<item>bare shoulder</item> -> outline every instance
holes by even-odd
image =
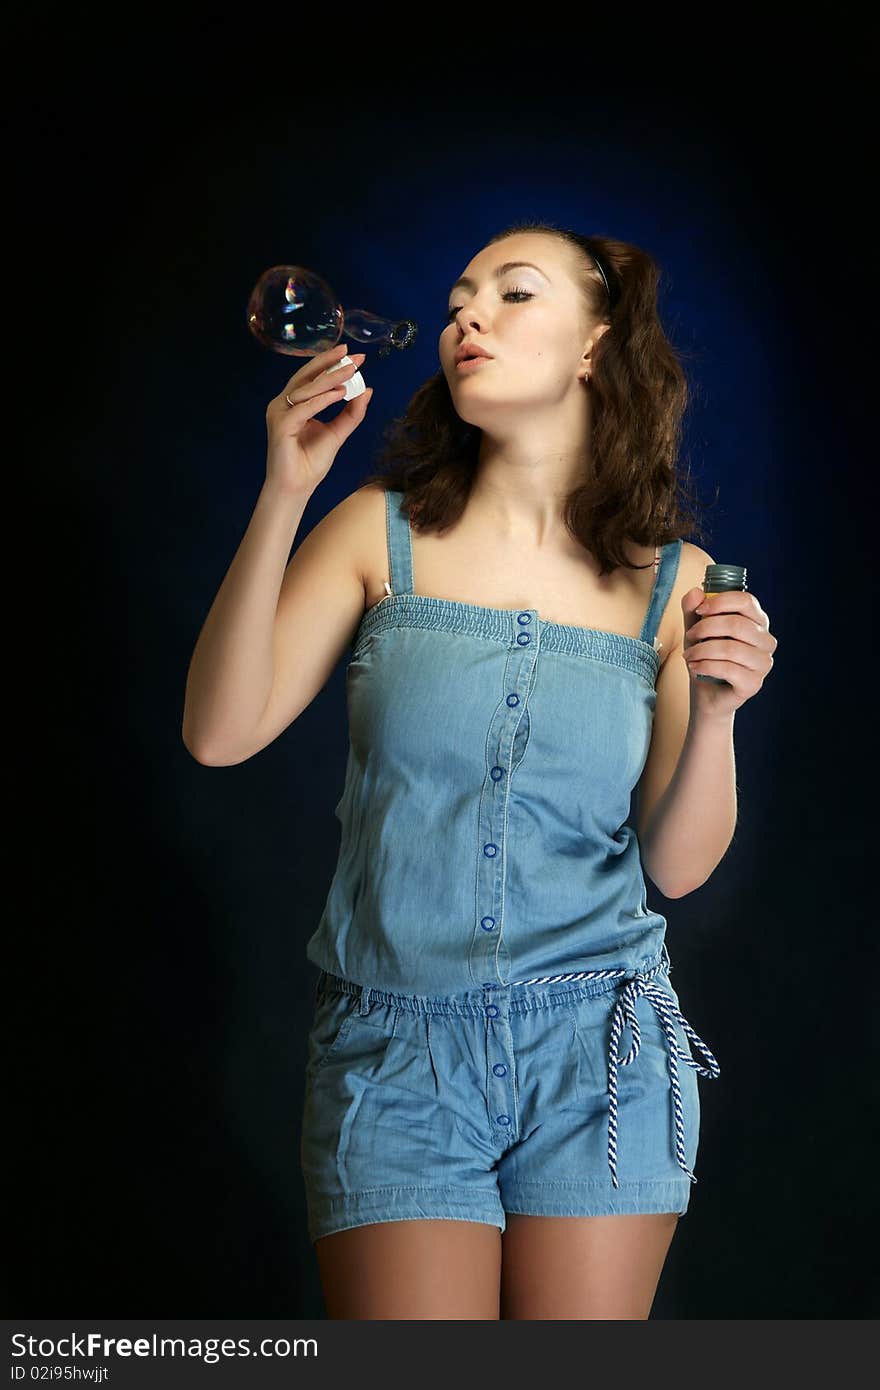
[[[380,514],[384,520],[385,510],[386,486],[378,482],[363,484],[347,500],[354,502],[357,498],[357,505],[362,509],[365,515],[376,516]]]
[[[678,569],[670,596],[666,607],[667,629],[670,638],[669,643],[663,650],[663,665],[671,653],[683,645],[684,637],[684,618],[681,605],[683,596],[694,587],[702,587],[706,566],[715,562],[712,556],[700,547],[690,542],[682,541]]]
[[[386,595],[382,578],[388,577],[386,487],[381,481],[362,485],[345,500],[351,508],[353,526],[357,536],[357,545],[359,572],[363,586],[365,611]]]
[[[690,542],[683,541],[679,563],[679,571],[676,582],[686,580],[682,593],[687,592],[691,587],[702,586],[705,575],[706,566],[715,563],[713,557],[702,548]]]
[[[363,585],[366,605],[371,601],[371,592],[375,582],[376,558],[377,546],[383,551],[386,532],[386,487],[380,483],[368,483],[358,488],[345,499],[343,504],[346,508],[350,519],[359,577]]]

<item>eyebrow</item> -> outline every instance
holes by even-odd
[[[497,267],[493,273],[493,278],[500,279],[511,270],[520,267],[528,267],[539,271],[550,284],[549,278],[541,268],[533,263],[525,261],[514,261],[505,263]],[[450,296],[454,290],[460,286],[468,287],[472,289],[476,288],[474,281],[470,277],[462,276],[451,287],[449,292]]]

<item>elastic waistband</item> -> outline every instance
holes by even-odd
[[[360,998],[360,1011],[366,1014],[373,1003],[388,1004],[413,1013],[482,1016],[489,1002],[501,1006],[507,1012],[514,1014],[559,1004],[573,1003],[599,996],[631,980],[648,981],[658,975],[669,975],[672,966],[665,941],[659,954],[639,967],[572,972],[513,982],[507,985],[478,986],[453,995],[439,996],[416,995],[384,990],[354,982],[321,970],[315,988],[315,998],[333,994],[349,994]]]

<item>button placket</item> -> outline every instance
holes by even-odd
[[[496,979],[502,965],[503,935],[502,926],[506,859],[505,855],[510,776],[517,733],[524,719],[528,721],[528,701],[538,650],[537,631],[525,631],[537,624],[537,610],[523,610],[512,616],[511,652],[505,670],[506,693],[488,730],[487,745],[494,753],[494,761],[489,769],[481,792],[477,839],[476,889],[476,923],[472,935],[469,964],[473,980],[482,982],[494,974]]]
[[[507,1145],[515,1141],[517,1130],[517,1110],[512,1033],[510,1027],[507,1000],[494,998],[486,992],[483,1003],[483,1010],[486,1020],[486,1092],[487,1116],[493,1140]]]

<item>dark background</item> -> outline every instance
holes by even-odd
[[[869,44],[856,32],[846,44],[799,16],[797,32],[732,18],[720,44],[664,24],[652,32],[511,12],[499,30],[480,35],[462,10],[435,14],[430,34],[398,53],[377,19],[344,45],[345,13],[275,14],[177,21],[167,32],[132,14],[100,29],[92,19],[17,21],[10,179],[22,245],[9,262],[8,303],[25,381],[7,405],[26,436],[9,468],[30,494],[6,519],[22,642],[12,655],[10,741],[26,767],[18,800],[22,901],[7,929],[9,1316],[322,1317],[298,1160],[302,1081],[315,971],[304,955],[334,872],[347,741],[343,664],[300,720],[253,760],[230,768],[201,767],[182,746],[185,672],[201,625],[244,532],[265,474],[265,407],[298,365],[258,347],[243,324],[247,295],[263,268],[287,260],[322,270],[345,304],[420,323],[415,347],[363,366],[376,401],[307,508],[296,543],[370,470],[382,428],[435,368],[448,286],[496,229],[529,215],[643,244],[663,266],[661,314],[695,384],[685,446],[707,511],[705,548],[717,559],[744,563],[779,643],[773,673],[735,720],[740,821],[730,852],[703,889],[670,903],[649,883],[649,902],[664,912],[681,1008],[722,1066],[718,1081],[700,1080],[702,1123],[697,1185],[668,1255],[653,1318],[846,1318],[876,1316],[876,1146],[868,1143],[878,1058],[866,1025],[877,994],[870,753],[874,720],[870,486],[875,470],[875,239],[867,212]]]

